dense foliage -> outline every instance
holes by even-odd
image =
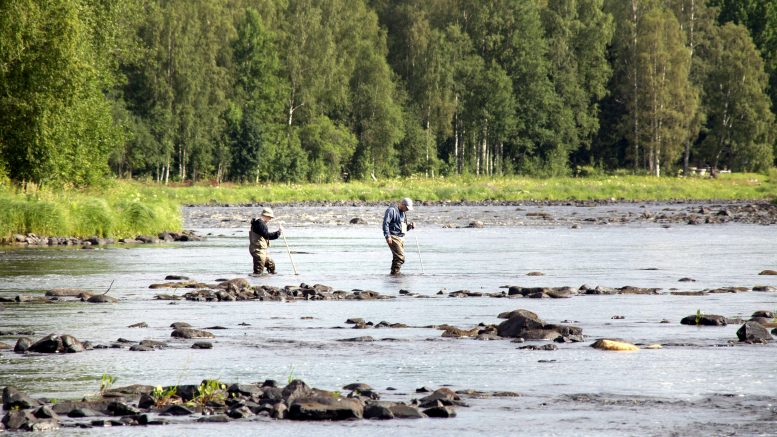
[[[777,98],[777,0],[3,0],[0,4],[0,179],[51,185],[87,186],[110,175],[162,181],[321,182],[414,175],[510,175],[559,176],[621,168],[658,176],[697,166],[761,172],[774,164],[775,130],[771,107]]]

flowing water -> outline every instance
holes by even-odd
[[[342,290],[367,289],[398,298],[378,301],[246,302],[171,302],[152,299],[161,291],[147,288],[172,273],[210,283],[220,278],[246,277],[250,269],[245,218],[206,220],[202,217],[235,216],[237,210],[226,208],[191,208],[187,226],[209,236],[207,241],[97,249],[8,249],[0,251],[0,296],[9,297],[62,286],[104,291],[114,281],[109,294],[121,300],[117,305],[97,305],[75,302],[48,304],[5,304],[0,311],[0,331],[33,330],[35,339],[49,333],[70,334],[97,344],[109,344],[120,338],[166,340],[170,348],[144,353],[106,348],[68,355],[19,355],[5,351],[0,354],[0,386],[12,384],[37,396],[74,399],[96,391],[103,372],[118,377],[117,384],[195,384],[204,378],[248,382],[297,377],[316,387],[335,390],[351,382],[367,382],[390,400],[410,400],[420,386],[519,392],[521,397],[468,399],[469,408],[457,408],[457,418],[313,424],[266,420],[233,422],[227,425],[183,424],[145,428],[65,430],[68,434],[111,434],[206,435],[215,434],[359,435],[387,431],[393,435],[573,435],[773,433],[777,407],[777,346],[736,344],[737,323],[722,327],[680,326],[680,318],[697,312],[747,318],[756,310],[777,310],[777,292],[755,292],[681,296],[668,295],[669,289],[692,290],[730,286],[777,285],[777,276],[758,276],[759,271],[777,267],[774,227],[751,225],[659,226],[655,224],[606,226],[527,225],[521,222],[475,229],[442,228],[439,223],[508,209],[473,207],[456,209],[420,208],[414,215],[420,227],[406,239],[406,262],[401,277],[387,276],[391,256],[378,226],[380,208],[347,209],[339,214],[372,218],[373,225],[349,225],[328,216],[329,208],[301,207],[285,209],[287,238],[299,275],[295,275],[282,239],[269,248],[280,272],[275,276],[247,277],[252,284],[288,285],[323,283]],[[559,345],[559,351],[521,351],[515,342],[440,338],[441,331],[423,327],[445,323],[464,328],[500,322],[496,314],[518,308],[534,311],[546,322],[580,325],[589,342]],[[615,286],[662,287],[662,295],[577,296],[567,299],[448,298],[444,293],[462,289],[495,293],[505,286]],[[190,350],[191,341],[170,339],[170,323],[183,320],[199,328],[219,326],[212,350]],[[602,352],[588,347],[594,338],[620,338],[630,342],[670,344],[662,349],[624,353]],[[353,330],[343,322],[352,317],[408,324],[411,328]],[[370,334],[379,341],[358,344],[336,340]],[[398,296],[400,288],[429,298]],[[13,344],[19,335],[6,335],[0,341]],[[128,325],[143,321],[150,327],[129,329]],[[545,276],[526,276],[531,271],[542,271]],[[687,276],[697,282],[677,282]]]

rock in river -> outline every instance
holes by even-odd
[[[683,318],[680,323],[684,325],[714,326],[727,326],[727,320],[724,316],[709,314],[703,314],[701,315],[690,315]]]
[[[528,340],[555,340],[559,337],[573,341],[582,341],[582,329],[571,325],[561,325],[547,324],[538,317],[535,313],[525,310],[517,310],[506,314],[509,318],[497,326],[497,334],[501,337],[519,337]],[[506,316],[503,312],[500,316]]]
[[[313,396],[296,399],[292,402],[287,413],[288,418],[294,420],[336,420],[359,419],[363,418],[364,405],[360,400],[353,398],[338,398],[327,396]]]
[[[594,342],[591,346],[596,349],[611,351],[636,351],[640,348],[630,343],[605,339],[601,339]]]
[[[89,297],[86,301],[90,303],[117,303],[118,299],[112,297],[104,294],[100,294],[102,295],[96,295]]]
[[[207,331],[190,328],[179,328],[174,330],[171,334],[172,337],[183,338],[187,339],[202,338],[216,338],[213,334]]]
[[[737,333],[740,342],[757,343],[765,343],[771,341],[772,337],[768,330],[758,323],[752,321],[748,321],[741,326]]]

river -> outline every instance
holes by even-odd
[[[36,396],[76,399],[97,390],[103,372],[117,377],[117,384],[195,384],[204,378],[248,382],[297,377],[316,387],[334,390],[354,381],[370,384],[388,399],[409,400],[420,386],[518,392],[522,396],[467,400],[468,408],[457,408],[457,418],[313,424],[266,420],[211,424],[179,424],[143,429],[143,435],[207,435],[223,431],[235,436],[269,432],[279,435],[360,435],[376,432],[409,435],[639,435],[756,433],[777,416],[776,345],[738,345],[736,334],[739,324],[717,327],[683,326],[679,319],[700,312],[747,319],[756,310],[777,311],[777,292],[755,292],[676,296],[670,290],[692,291],[730,286],[777,285],[777,276],[758,276],[760,271],[777,267],[774,226],[739,224],[664,227],[657,224],[585,225],[573,228],[565,222],[529,223],[506,220],[480,229],[441,227],[441,223],[465,223],[472,217],[509,216],[516,208],[474,207],[418,209],[413,216],[420,226],[406,239],[407,261],[399,278],[387,275],[391,257],[379,230],[380,208],[344,208],[331,217],[332,208],[300,207],[278,211],[299,276],[295,275],[283,240],[274,241],[269,251],[279,268],[277,276],[249,277],[251,261],[247,248],[246,208],[189,208],[186,226],[207,237],[207,241],[94,249],[50,248],[0,250],[0,297],[10,297],[63,286],[105,291],[121,300],[115,305],[97,305],[75,302],[48,304],[5,304],[0,312],[0,330],[30,330],[37,338],[49,333],[70,334],[97,344],[109,344],[119,338],[168,340],[170,348],[150,352],[104,349],[64,355],[20,355],[5,351],[0,353],[0,386],[12,384]],[[162,282],[167,274],[184,275],[210,284],[220,278],[247,277],[252,284],[291,285],[321,283],[345,290],[373,290],[396,299],[370,301],[220,302],[158,301],[150,284]],[[528,351],[511,342],[440,338],[440,330],[422,327],[447,323],[464,328],[500,322],[496,314],[521,307],[536,312],[545,322],[566,322],[582,327],[586,342],[561,344],[557,351]],[[492,293],[509,286],[630,286],[662,288],[661,295],[588,295],[564,299],[448,298],[446,293],[462,289]],[[199,328],[219,326],[212,350],[190,350],[191,341],[169,339],[170,323],[183,320]],[[663,349],[626,353],[602,352],[588,346],[602,336],[643,344],[664,343]],[[408,324],[410,328],[353,330],[344,322],[351,317]],[[138,428],[64,430],[71,435],[136,435]],[[379,341],[347,344],[336,340],[369,334]],[[369,225],[348,225],[347,217],[366,217]],[[19,335],[6,335],[0,340],[13,345]],[[401,288],[423,297],[399,296]],[[149,328],[127,328],[143,320]]]

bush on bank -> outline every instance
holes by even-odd
[[[759,200],[777,198],[777,169],[768,174],[725,174],[715,178],[658,178],[646,176],[596,176],[581,178],[561,178],[539,179],[519,177],[493,178],[463,177],[449,178],[410,178],[318,184],[279,184],[166,186],[127,180],[109,181],[106,186],[86,189],[49,191],[28,186],[23,189],[6,185],[0,187],[0,237],[32,232],[39,235],[88,237],[93,235],[116,238],[181,230],[182,222],[180,207],[186,205],[258,204],[316,201],[346,201],[387,202],[408,196],[425,201],[454,201],[607,200],[611,199],[634,201],[701,200]]]
[[[117,197],[109,190],[103,194],[83,192],[61,192],[53,193],[39,192],[31,194],[27,193],[0,192],[0,237],[9,237],[15,234],[33,233],[46,236],[107,237],[129,237],[140,235],[155,234],[164,230],[177,231],[182,228],[180,209],[177,203],[158,199],[153,201]]]

